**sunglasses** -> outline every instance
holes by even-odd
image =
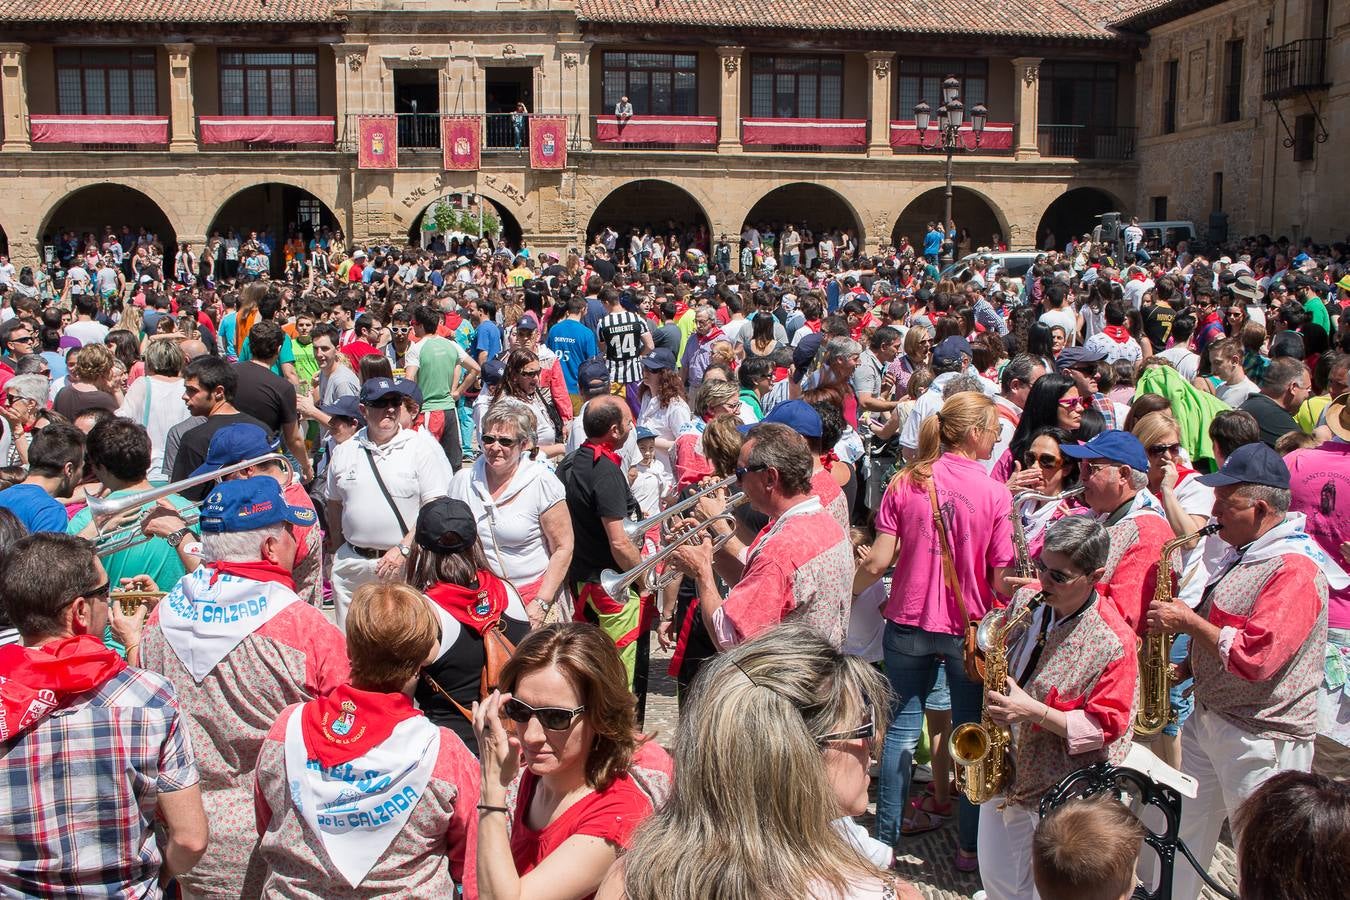
[[[30,344],[36,341],[38,337],[31,335],[23,337],[12,337],[10,340],[11,343],[21,343]]]
[[[374,400],[364,405],[377,409],[387,409],[401,406],[402,402],[402,397],[386,397]]]
[[[508,449],[514,447],[520,440],[516,438],[486,434],[482,434],[480,439],[484,445],[490,445],[499,444],[503,447]]]
[[[753,472],[758,472],[766,470],[768,466],[764,464],[755,464],[747,466],[736,467],[735,474],[738,481],[744,480],[745,476]]]
[[[1039,454],[1029,453],[1024,458],[1024,463],[1028,468],[1038,465],[1043,469],[1052,469],[1060,467],[1064,464],[1064,460],[1060,457],[1049,454]]]
[[[106,599],[109,597],[111,589],[110,581],[106,581],[100,585],[82,592],[81,596],[87,600],[93,601],[101,598]]]
[[[1085,408],[1087,404],[1083,398],[1079,397],[1070,397],[1068,398],[1063,398],[1058,401],[1059,406],[1067,410],[1073,410],[1079,408]]]
[[[405,335],[409,333],[411,329],[408,327],[391,327],[391,333],[399,335]]]
[[[1169,454],[1174,455],[1179,453],[1181,446],[1178,442],[1169,444],[1163,444],[1153,445],[1147,448],[1148,455],[1159,456],[1165,454]]]
[[[538,378],[541,374],[541,369],[537,369],[533,370],[522,370],[520,374],[522,377],[531,378]]]
[[[537,719],[542,727],[551,731],[564,731],[571,727],[577,715],[584,711],[585,707],[580,706],[573,709],[554,707],[535,708],[512,697],[500,706],[502,714],[511,721],[521,725],[526,725],[533,718]]]
[[[1044,575],[1048,575],[1057,584],[1063,585],[1071,582],[1082,576],[1079,574],[1071,574],[1047,567],[1040,559],[1036,559],[1036,566],[1039,572]]]
[[[816,738],[817,744],[822,744],[862,739],[871,740],[875,738],[876,730],[875,713],[870,703],[865,710],[867,721],[853,729],[827,734]]]

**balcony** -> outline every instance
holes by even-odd
[[[747,118],[741,120],[742,145],[746,147],[753,147],[771,151],[793,152],[846,151],[865,151],[868,140],[868,122],[863,119]]]
[[[606,149],[627,147],[652,150],[696,149],[716,146],[719,135],[718,117],[714,116],[636,116],[621,118],[611,115],[593,116],[595,145],[604,145]]]
[[[1265,51],[1263,69],[1263,100],[1276,100],[1315,90],[1325,89],[1330,86],[1325,74],[1326,55],[1328,39],[1324,38],[1311,38],[1293,41]]]
[[[936,128],[930,129],[929,133],[921,136],[916,129],[914,119],[889,122],[889,144],[896,153],[917,153],[941,141]],[[985,125],[979,140],[977,153],[999,155],[1011,153],[1014,143],[1015,123],[1000,123],[990,122]],[[976,140],[972,126],[968,122],[960,128],[960,138],[966,147],[976,147]]]
[[[198,116],[198,135],[201,144],[213,150],[259,150],[270,151],[290,149],[331,149],[335,142],[336,121],[335,117],[313,116],[282,116],[274,117],[252,116]]]
[[[1038,127],[1038,148],[1041,156],[1049,158],[1075,158],[1081,160],[1131,160],[1134,156],[1137,128],[1130,126],[1096,126],[1080,125],[1042,124]]]
[[[31,139],[35,145],[62,145],[51,149],[122,150],[141,149],[148,145],[167,146],[169,142],[169,118],[164,116],[102,115],[62,115],[34,114],[29,116]]]
[[[402,113],[389,115],[396,120],[397,145],[400,150],[441,152],[443,144],[443,120],[477,119],[480,124],[481,148],[483,153],[513,152],[517,150],[515,124],[512,113],[500,113],[468,115],[433,113]],[[568,143],[570,149],[576,149],[580,125],[578,116],[545,113],[527,115],[520,133],[520,153],[528,150],[530,138],[529,118],[539,117],[567,119]],[[338,143],[338,149],[350,152],[357,149],[359,129],[358,119],[381,115],[376,113],[347,113],[342,139]]]

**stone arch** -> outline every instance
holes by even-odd
[[[46,206],[47,210],[37,231],[37,256],[41,258],[44,244],[55,244],[61,233],[71,231],[80,233],[97,232],[109,226],[119,229],[124,223],[135,229],[142,227],[155,234],[169,254],[179,235],[172,204],[155,189],[136,180],[131,183],[100,179],[77,186]]]
[[[332,206],[307,188],[286,180],[270,180],[262,183],[254,182],[228,195],[216,206],[214,215],[202,233],[208,238],[217,231],[224,235],[234,229],[243,240],[250,231],[268,230],[275,242],[270,264],[274,274],[284,270],[285,263],[281,248],[292,232],[297,232],[306,244],[321,228],[338,229],[343,227]]]
[[[476,192],[478,197],[487,201],[496,215],[501,227],[501,243],[515,251],[520,248],[524,230],[520,221],[503,202],[483,192]],[[420,246],[426,218],[440,202],[455,201],[457,206],[462,199],[474,196],[475,191],[448,191],[428,200],[415,215],[407,232],[407,238],[410,245]]]
[[[1123,212],[1124,208],[1119,201],[1110,191],[1094,186],[1071,187],[1053,200],[1041,215],[1034,238],[1036,247],[1041,247],[1048,232],[1053,231],[1056,237],[1055,246],[1062,249],[1070,235],[1090,234],[1094,226],[1100,223],[1099,215],[1114,211]]]
[[[741,227],[742,231],[750,223],[777,225],[790,221],[798,225],[804,225],[815,233],[850,227],[854,229],[860,246],[866,246],[866,223],[854,204],[839,190],[820,183],[806,182],[792,182],[775,187],[764,194],[748,209]]]
[[[622,234],[632,227],[651,227],[654,234],[661,234],[666,228],[666,223],[673,221],[681,232],[687,231],[691,233],[701,225],[709,233],[713,225],[705,203],[688,188],[666,179],[640,179],[624,183],[608,191],[594,207],[587,221],[585,234],[587,243],[606,226],[612,226]]]
[[[345,212],[350,203],[341,203],[339,179],[335,177],[324,177],[300,175],[269,175],[261,182],[256,175],[234,178],[224,184],[220,189],[213,191],[210,202],[203,205],[208,217],[199,223],[203,234],[209,236],[209,228],[218,217],[223,207],[240,194],[252,188],[270,185],[279,185],[291,187],[307,193],[319,200],[337,219],[344,232],[348,232]]]
[[[998,204],[980,189],[963,185],[953,185],[952,216],[958,230],[970,228],[973,247],[990,246],[995,234],[999,235],[1003,242],[1008,243],[1009,235],[1008,221]],[[902,237],[908,237],[911,244],[921,249],[928,221],[941,221],[945,210],[945,186],[935,186],[920,191],[909,200],[896,220],[891,235],[892,244],[896,246]]]

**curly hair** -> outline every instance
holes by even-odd
[[[95,384],[105,381],[111,374],[115,358],[112,349],[103,344],[89,344],[80,348],[74,362],[71,367],[78,379],[85,384]]]

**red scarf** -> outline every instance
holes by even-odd
[[[601,457],[606,458],[622,469],[619,457],[613,450],[604,445],[588,439],[580,446],[583,448],[588,448],[592,450],[593,456],[593,460],[598,462]]]
[[[775,367],[773,371],[773,382],[780,382],[786,379],[789,374],[789,369],[786,367]]]
[[[828,472],[832,471],[833,464],[841,459],[834,450],[830,450],[820,456],[820,460],[824,470]]]
[[[256,581],[277,583],[293,591],[296,589],[292,573],[270,562],[260,560],[253,562],[209,562],[205,564],[214,572],[211,579],[212,585],[223,574]]]
[[[502,581],[489,571],[480,569],[477,573],[477,589],[448,583],[437,583],[425,590],[425,595],[461,623],[481,635],[487,627],[497,622],[508,606],[508,594]]]
[[[127,667],[125,660],[104,646],[100,640],[90,635],[81,635],[50,642],[38,648],[25,648],[16,644],[0,647],[0,740],[10,741],[34,727],[56,710],[68,705],[75,697],[98,688]]]
[[[725,334],[721,327],[716,327],[706,337],[698,335],[695,331],[695,335],[698,339],[700,348],[701,347],[720,339],[725,341]]]
[[[391,693],[365,691],[344,683],[325,697],[306,703],[301,710],[301,732],[308,757],[319,762],[326,768],[332,768],[362,756],[386,740],[399,723],[422,713],[414,707],[410,698],[401,692]]]
[[[1130,339],[1130,334],[1127,328],[1121,325],[1105,325],[1102,332],[1118,344],[1126,344]]]

